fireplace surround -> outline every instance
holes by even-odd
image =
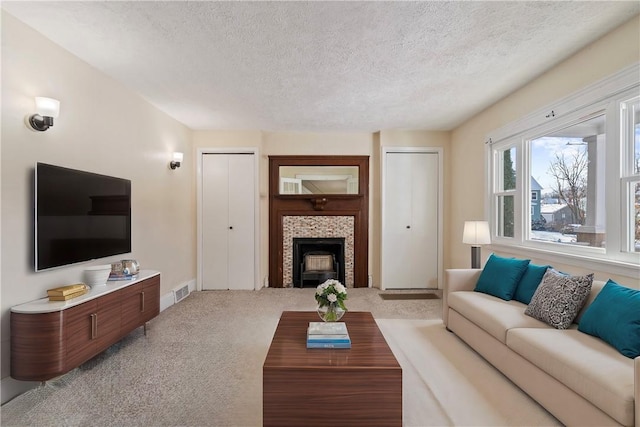
[[[269,156],[269,281],[271,287],[290,287],[294,285],[293,258],[293,238],[345,238],[344,284],[348,287],[368,287],[368,168],[369,156]],[[357,167],[358,178],[357,193],[340,194],[296,193],[280,194],[280,166],[295,166],[303,169],[306,166],[350,166]]]

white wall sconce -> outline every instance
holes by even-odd
[[[489,225],[487,221],[465,221],[463,235],[463,243],[472,245],[471,250],[471,268],[478,269],[476,268],[481,268],[481,245],[491,243]]]
[[[183,160],[183,153],[181,152],[173,152],[172,156],[172,160],[170,163],[170,168],[173,170],[180,167]]]
[[[60,102],[56,99],[44,97],[35,97],[36,109],[36,114],[31,115],[28,120],[29,126],[32,130],[39,131],[45,131],[53,126],[54,118],[57,118],[59,114]]]

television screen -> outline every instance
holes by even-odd
[[[37,162],[35,176],[35,270],[38,271],[113,255],[131,252],[131,180],[101,175]]]

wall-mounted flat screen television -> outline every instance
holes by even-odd
[[[109,256],[131,252],[131,184],[130,180],[61,167],[37,162],[35,173],[35,270],[39,271]]]

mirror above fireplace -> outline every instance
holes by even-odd
[[[358,166],[279,166],[279,194],[358,194],[359,169]]]

